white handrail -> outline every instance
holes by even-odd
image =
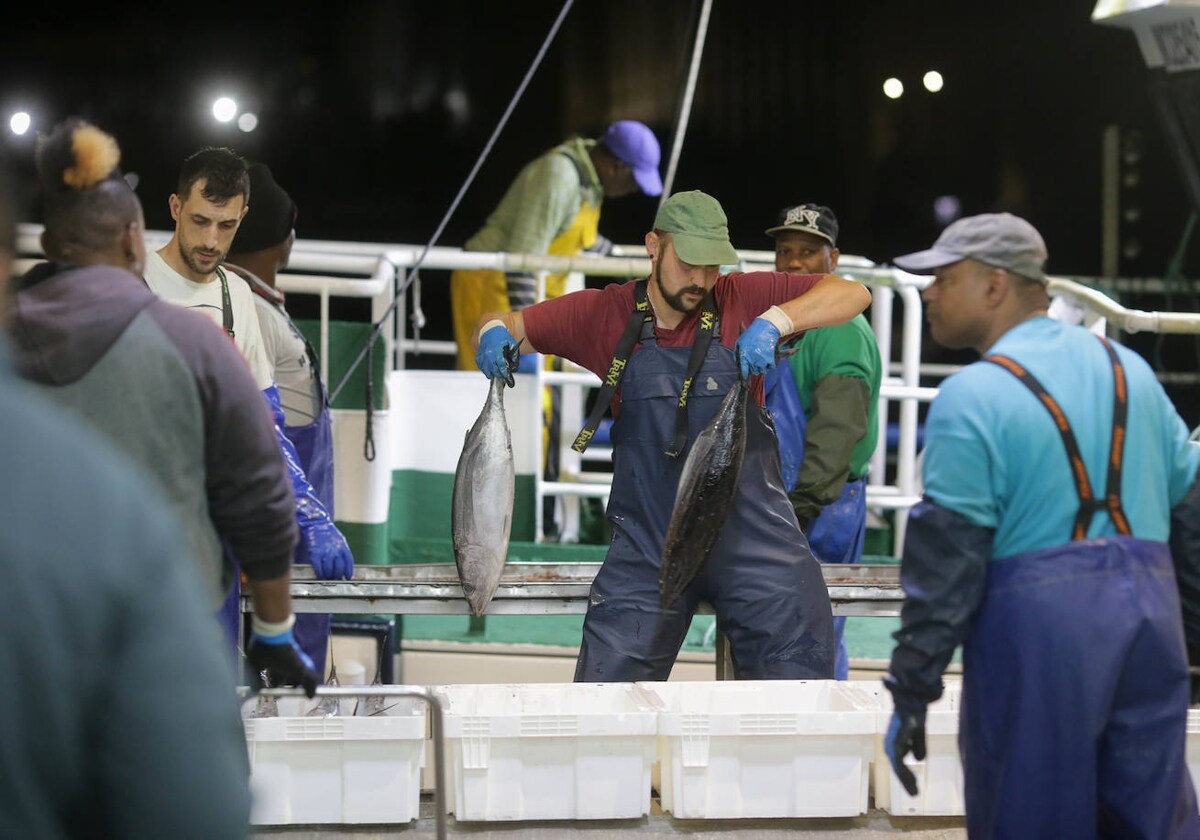
[[[868,499],[876,508],[905,509],[917,500],[916,452],[918,403],[931,401],[938,389],[919,386],[921,374],[950,373],[954,366],[921,365],[922,305],[920,292],[932,282],[930,277],[918,276],[853,255],[841,255],[837,272],[873,287],[872,324],[884,357],[885,375],[880,398],[880,438],[885,438],[889,402],[900,401],[895,485],[884,484],[886,446],[878,446],[872,461]],[[296,240],[288,269],[276,279],[281,290],[320,296],[322,374],[328,379],[330,297],[371,298],[374,319],[390,306],[398,270],[413,266],[425,248],[409,244]],[[605,277],[644,277],[651,268],[641,245],[619,245],[610,257],[583,255],[574,257],[465,251],[447,246],[430,248],[422,264],[425,269],[485,268],[508,272],[571,273]],[[1125,331],[1200,335],[1200,314],[1146,311],[1124,307],[1096,287],[1122,288],[1122,278],[1051,277],[1049,291],[1073,295],[1082,305]],[[538,471],[536,508],[539,521],[542,495],[561,494],[604,497],[609,490],[589,475],[587,480],[543,482]],[[18,271],[41,255],[41,225],[21,224],[17,236]],[[589,372],[543,371],[538,378],[542,384],[596,387],[600,380]],[[739,250],[741,270],[773,267],[774,253],[760,250]],[[898,295],[903,303],[900,361],[891,361],[894,298]],[[451,355],[457,350],[453,341],[421,340],[422,352]],[[394,338],[391,328],[384,333],[389,350],[398,337],[400,351],[411,349],[413,342],[406,337],[409,324],[400,316],[404,330]],[[146,231],[147,247],[158,248],[170,241],[170,231]],[[404,352],[388,354],[394,368],[403,366]],[[903,518],[897,517],[896,550],[903,538]],[[1144,279],[1125,283],[1152,287],[1156,280]],[[539,425],[536,451],[541,452]]]

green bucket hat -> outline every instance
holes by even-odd
[[[671,233],[673,244],[678,255],[684,262],[698,266],[738,264],[739,258],[730,241],[726,215],[716,199],[700,191],[688,191],[673,194],[662,204],[657,213],[654,225],[655,229]]]

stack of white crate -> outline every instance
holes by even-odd
[[[891,698],[878,681],[732,681],[585,684],[443,685],[431,689],[443,708],[447,787],[443,808],[461,821],[605,820],[641,818],[651,811],[652,778],[656,777],[663,811],[681,819],[795,818],[859,816],[873,806],[896,815],[963,815],[962,777],[956,744],[959,684],[951,683],[927,716],[927,756],[924,762],[910,762],[921,792],[908,797],[895,778],[881,745],[891,716]],[[279,699],[281,716],[246,720],[255,794],[253,821],[258,824],[403,823],[417,818],[427,732],[424,709],[416,700],[401,700],[382,717],[353,717],[353,700],[335,717],[308,716],[316,702]],[[1200,757],[1191,747],[1200,717],[1189,718],[1189,763]]]

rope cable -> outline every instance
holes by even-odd
[[[573,4],[574,0],[565,0],[564,4],[529,68],[472,168],[430,239],[424,247],[403,282],[393,296],[389,306],[374,326],[365,344],[330,395],[330,402],[334,402],[381,332],[385,323],[395,310],[400,298],[412,283],[428,253],[437,242],[453,214],[484,163],[544,57],[562,23]],[[368,380],[371,374],[368,370]]]

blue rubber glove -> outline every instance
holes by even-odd
[[[741,375],[743,379],[762,373],[775,367],[776,359],[775,353],[780,336],[780,330],[767,320],[759,316],[742,333],[735,343],[735,353],[738,357]]]
[[[893,713],[884,741],[884,750],[898,779],[910,796],[917,796],[918,788],[915,776],[902,759],[911,752],[916,760],[924,761],[926,753],[925,712],[902,712],[898,710]]]
[[[488,379],[502,378],[510,388],[516,385],[512,374],[518,367],[520,358],[517,341],[510,331],[503,324],[486,329],[481,335],[475,359],[477,366]]]
[[[348,580],[352,578],[354,569],[354,558],[345,538],[335,524],[329,520],[323,508],[320,512],[301,510],[310,504],[311,500],[298,500],[297,515],[301,539],[297,547],[296,563],[311,563],[315,577],[321,580]]]
[[[354,566],[353,555],[344,537],[334,523],[305,475],[295,448],[283,431],[285,417],[280,402],[277,388],[274,384],[262,392],[274,416],[277,441],[286,464],[296,503],[296,519],[301,534],[296,554],[296,563],[311,563],[317,579],[328,580],[351,579]]]
[[[271,633],[264,632],[256,615],[252,624],[253,631],[246,649],[246,656],[251,668],[251,686],[256,689],[264,687],[302,686],[309,698],[314,696],[320,679],[309,656],[298,646],[293,634],[294,615],[286,623],[286,629]]]

